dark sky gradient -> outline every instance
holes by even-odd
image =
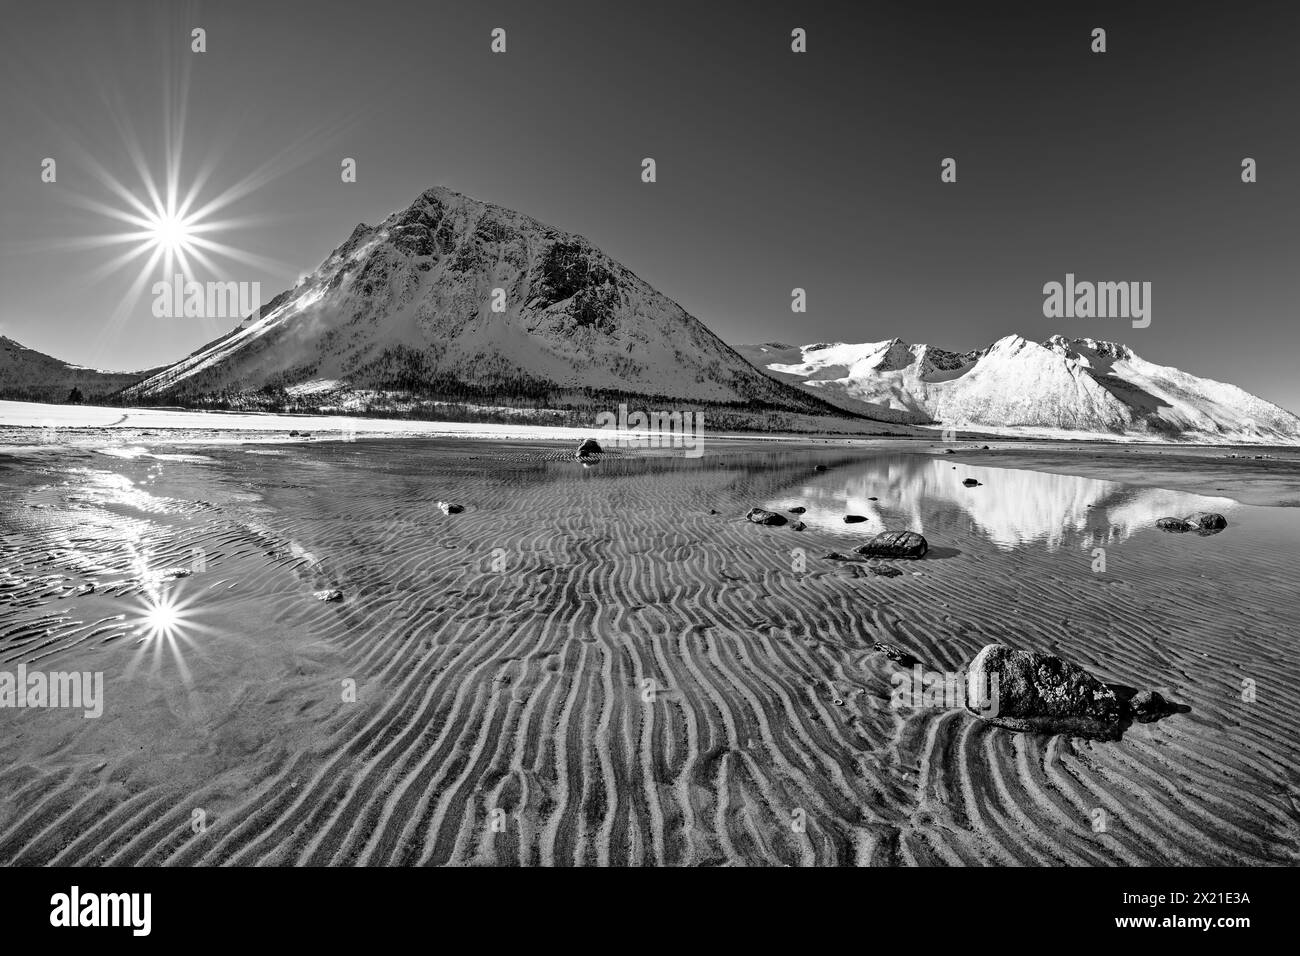
[[[1150,360],[1234,383],[1300,412],[1296,278],[1300,275],[1300,132],[1300,12],[1294,3],[928,3],[444,2],[226,2],[203,4],[60,2],[1,4],[0,331],[32,347],[81,363],[130,369],[172,361],[230,327],[229,320],[154,319],[147,294],[116,329],[106,323],[137,269],[93,283],[85,278],[108,254],[48,247],[48,240],[115,230],[108,220],[68,204],[67,193],[107,197],[70,145],[78,144],[134,188],[139,185],[105,99],[119,97],[156,175],[163,171],[163,92],[189,57],[192,70],[182,187],[213,157],[210,197],[286,149],[286,170],[225,214],[267,217],[215,238],[285,263],[278,271],[233,266],[210,278],[262,281],[264,302],[315,266],[361,221],[372,223],[440,183],[587,236],[732,342],[902,339],[967,350],[1014,331],[1039,340],[1055,332],[1125,341]],[[1152,281],[1153,323],[1144,330],[1120,320],[1043,319],[1041,286],[1069,271],[1083,279]],[[189,54],[189,29],[207,28],[209,53]],[[60,159],[58,185],[40,183],[40,159]],[[791,27],[808,28],[809,53],[789,53]],[[509,53],[489,54],[489,30],[508,29]],[[1108,28],[1109,53],[1089,53],[1092,27]],[[790,314],[791,287],[808,289],[809,313]],[[958,159],[958,184],[939,183],[942,157]],[[1259,183],[1240,183],[1241,157],[1259,161]],[[341,157],[358,159],[359,182],[339,182]],[[640,183],[641,157],[657,159],[659,182]]]

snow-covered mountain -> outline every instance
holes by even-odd
[[[73,365],[25,346],[0,334],[0,398],[45,402],[64,402],[74,388],[81,392],[84,400],[88,401],[110,395],[146,377],[151,372],[114,372]]]
[[[437,187],[375,226],[358,225],[349,238],[295,288],[282,293],[234,330],[137,386],[131,396],[186,399],[274,392],[346,405],[350,396],[394,391],[471,401],[516,401],[558,396],[633,395],[821,415],[837,412],[818,398],[763,375],[682,308],[580,236],[556,230],[525,215]]]
[[[878,343],[738,346],[738,351],[776,379],[798,385],[842,407],[874,417],[916,424],[929,422],[949,427],[1038,434],[1070,433],[1117,437],[1205,441],[1300,442],[1300,418],[1233,385],[1202,378],[1144,360],[1123,344],[1083,338],[1069,339],[1058,335],[1038,344],[1013,333],[983,349],[960,353],[893,340]]]

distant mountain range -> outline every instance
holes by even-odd
[[[86,401],[104,399],[149,375],[152,372],[111,372],[73,365],[27,347],[5,336],[0,336],[0,399],[46,402],[65,402],[75,387]]]
[[[981,350],[958,353],[894,339],[878,343],[729,346],[674,302],[584,239],[513,211],[437,186],[374,226],[362,224],[309,275],[216,340],[168,367],[132,374],[78,368],[0,337],[0,397],[62,402],[76,386],[88,401],[115,393],[117,402],[253,409],[334,411],[428,418],[448,414],[449,402],[503,415],[520,408],[610,409],[623,400],[643,410],[703,409],[714,427],[756,427],[782,430],[914,434],[917,426],[943,426],[984,432],[1205,441],[1300,441],[1300,418],[1239,388],[1147,362],[1122,344],[1055,336],[1039,344],[1012,334]]]
[[[985,348],[968,352],[952,352],[925,345],[909,345],[898,339],[866,344],[821,343],[797,346],[772,343],[737,347],[739,352],[776,379],[797,385],[851,412],[900,423],[934,423],[953,428],[1045,435],[1082,434],[1110,437],[1205,441],[1286,442],[1300,441],[1300,418],[1240,388],[1148,362],[1122,344],[1056,335],[1039,344],[1011,334]]]

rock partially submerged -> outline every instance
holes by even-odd
[[[816,465],[814,470],[817,472],[825,472],[828,470],[826,465],[820,464]]]
[[[752,508],[746,515],[747,520],[756,524],[771,526],[781,526],[786,524],[786,518],[778,513],[758,508]]]
[[[1226,517],[1218,513],[1198,512],[1182,518],[1172,517],[1159,518],[1156,522],[1156,526],[1162,530],[1179,533],[1194,531],[1204,535],[1217,533],[1227,527]]]
[[[343,591],[336,589],[328,589],[315,592],[314,597],[321,601],[329,603],[341,602],[344,598]]]
[[[806,508],[802,506],[796,506],[788,509],[789,513],[794,514],[802,514],[806,513]]]
[[[843,517],[844,522],[848,524],[865,522],[868,519],[864,516],[853,514],[848,514]]]
[[[438,501],[437,506],[444,514],[448,516],[464,512],[464,506],[455,503],[444,501]]]
[[[1130,710],[1111,689],[1081,667],[1056,656],[1016,650],[1001,644],[988,644],[975,656],[968,668],[966,706],[971,713],[996,725],[1014,730],[1053,734],[1067,734],[1105,740],[1120,739]]]
[[[921,534],[909,531],[891,532],[886,531],[877,535],[870,541],[854,549],[856,553],[869,557],[915,559],[923,558],[928,550],[928,542]]]
[[[801,521],[795,521],[791,526],[792,530],[797,531],[802,531],[806,529],[805,523]]]
[[[579,445],[576,454],[576,458],[581,458],[604,454],[603,449],[597,441],[591,438],[584,438]]]
[[[965,487],[976,487],[982,485],[979,481],[973,478],[969,478],[964,479],[962,483]]]

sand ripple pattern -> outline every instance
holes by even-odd
[[[221,604],[228,630],[263,622],[236,647],[268,655],[266,634],[275,633],[276,686],[231,691],[226,714],[256,712],[266,731],[244,730],[223,762],[204,750],[203,772],[176,779],[142,758],[122,759],[106,741],[98,758],[8,762],[0,773],[0,862],[29,864],[216,865],[941,865],[1296,864],[1300,849],[1297,809],[1300,682],[1293,589],[1278,571],[1293,559],[1294,536],[1238,533],[1205,540],[1138,534],[1108,552],[1109,572],[1093,573],[1087,548],[999,550],[950,510],[930,516],[925,534],[950,552],[887,580],[820,556],[856,543],[847,535],[752,526],[741,517],[749,505],[796,489],[815,461],[847,466],[829,452],[678,460],[613,456],[587,469],[563,455],[446,455],[362,442],[272,459],[214,452],[222,467],[167,466],[221,487],[174,518],[137,517],[168,560],[202,545],[210,568],[193,580],[199,600]],[[1064,654],[1112,681],[1158,689],[1193,711],[1130,731],[1116,744],[1009,734],[950,707],[893,708],[890,682],[902,669],[871,648],[880,639],[905,646],[936,671],[956,670],[988,641]],[[75,614],[62,624],[45,573],[78,574],[66,561],[23,571],[19,563],[50,531],[16,526],[13,514],[0,569],[0,659],[71,666],[97,623]],[[342,604],[315,602],[313,589],[343,587]],[[466,512],[447,518],[433,504],[441,498],[466,504]],[[356,681],[357,702],[340,701],[340,681]],[[93,560],[95,548],[71,541],[76,560]],[[1255,702],[1242,701],[1243,679],[1256,682]],[[196,806],[207,814],[201,832],[191,826]],[[265,500],[241,504],[240,488]],[[1257,569],[1243,588],[1240,566]]]

